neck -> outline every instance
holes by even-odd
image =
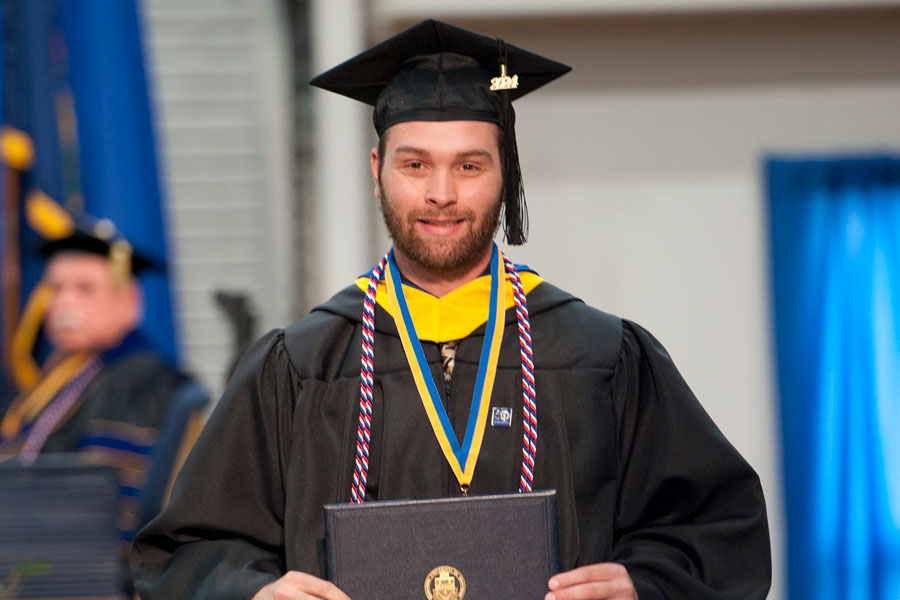
[[[436,297],[441,297],[481,276],[489,265],[492,252],[492,245],[478,261],[458,269],[451,269],[435,270],[424,266],[412,260],[395,247],[394,254],[397,266],[406,278],[415,285]]]

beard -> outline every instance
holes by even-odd
[[[494,206],[489,211],[479,215],[472,210],[440,209],[424,209],[412,212],[404,216],[395,210],[379,180],[379,186],[383,216],[390,236],[396,249],[420,266],[431,272],[449,276],[464,273],[484,257],[493,242],[494,236],[499,227],[502,204],[499,196]],[[452,219],[463,220],[470,225],[461,235],[445,239],[426,238],[417,232],[416,225],[418,221],[428,219]]]

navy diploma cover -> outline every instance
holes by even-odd
[[[328,578],[354,600],[482,600],[508,598],[540,600],[547,592],[548,579],[559,571],[556,491],[531,492],[446,499],[368,502],[363,504],[331,504],[325,506],[325,544]]]

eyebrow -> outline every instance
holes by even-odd
[[[395,154],[405,153],[423,157],[429,157],[431,153],[426,150],[418,147],[403,145],[405,146],[398,146],[394,151]],[[456,158],[483,157],[493,162],[493,157],[490,152],[484,149],[473,149],[467,151],[461,152],[456,155]]]

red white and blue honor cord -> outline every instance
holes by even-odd
[[[531,340],[530,322],[528,313],[527,302],[520,277],[517,268],[503,255],[503,260],[506,270],[512,282],[517,319],[522,370],[523,404],[523,452],[522,473],[520,479],[519,492],[531,492],[533,488],[533,477],[535,462],[537,442],[537,413],[533,355]]]
[[[474,397],[466,439],[460,448],[434,388],[417,336],[406,306],[396,267],[389,252],[370,273],[363,308],[361,367],[360,406],[355,465],[351,487],[351,502],[362,503],[365,497],[370,443],[374,373],[374,317],[378,282],[385,276],[395,321],[427,413],[446,457],[465,491],[472,476],[479,449],[493,381],[493,374],[487,377],[490,387]],[[503,298],[502,279],[497,276],[499,257],[512,284],[517,319],[522,369],[523,399],[523,458],[519,492],[532,492],[537,438],[537,417],[532,346],[526,297],[516,268],[495,246],[492,258],[492,289],[491,310],[477,385],[484,379],[483,374],[491,354],[493,366],[487,366],[488,372],[495,369],[502,329]],[[489,339],[492,328],[499,333],[492,344]],[[487,346],[497,345],[492,353]],[[496,306],[499,297],[500,307]]]
[[[364,503],[367,480],[372,410],[374,375],[374,319],[378,281],[382,278],[388,259],[389,254],[386,254],[370,274],[363,305],[360,392],[360,405],[354,474],[351,484],[351,503]]]

